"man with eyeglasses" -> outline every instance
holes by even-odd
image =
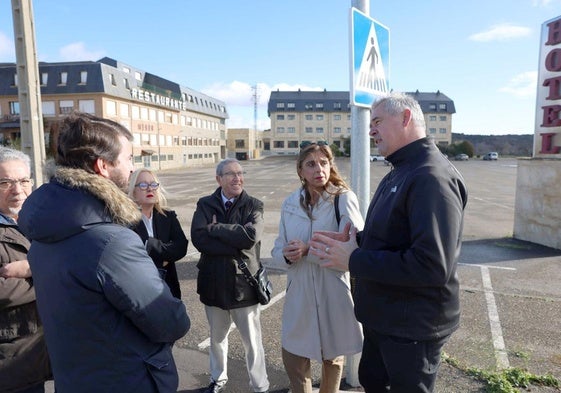
[[[57,392],[130,392],[141,393],[176,392],[178,385],[178,374],[172,354],[172,344],[188,331],[190,323],[184,304],[173,296],[147,253],[139,236],[128,227],[142,219],[137,205],[124,191],[133,168],[132,159],[132,134],[118,123],[89,114],[77,112],[63,119],[57,144],[56,168],[50,182],[43,185],[28,197],[21,211],[18,222],[23,232],[33,241],[27,256],[32,269],[38,308],[43,324]]]
[[[268,392],[269,386],[261,335],[260,308],[255,291],[247,282],[236,260],[241,259],[246,263],[253,276],[260,267],[259,248],[264,228],[263,211],[263,202],[248,195],[243,188],[244,182],[244,172],[237,159],[227,158],[218,164],[216,170],[216,180],[219,186],[213,194],[199,199],[191,224],[191,241],[201,254],[198,266],[197,291],[204,305],[210,329],[210,366],[211,382],[205,393],[216,393],[224,391],[228,378],[227,371],[228,337],[230,325],[234,322],[240,333],[246,354],[246,364],[250,380],[250,387],[255,392]]]
[[[44,382],[52,377],[43,331],[37,312],[35,293],[27,256],[30,245],[29,241],[19,230],[17,223],[19,213],[24,202],[32,190],[33,182],[31,178],[30,159],[25,153],[9,148],[0,148],[0,333],[0,391],[16,391],[26,393],[44,393]]]

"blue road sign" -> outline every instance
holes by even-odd
[[[376,97],[390,92],[389,77],[389,29],[355,8],[351,8],[351,97],[354,105],[366,107],[370,107]]]

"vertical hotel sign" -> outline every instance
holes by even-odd
[[[544,157],[560,154],[561,150],[561,16],[542,23],[538,82],[537,95],[535,129],[534,138],[534,156]]]

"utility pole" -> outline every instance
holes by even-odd
[[[39,187],[43,182],[43,165],[46,159],[43,126],[39,72],[38,67],[33,12],[31,0],[12,0],[13,25],[16,54],[16,67],[18,94],[20,113],[21,148],[23,152],[29,155],[31,159],[31,168],[32,176],[35,182],[35,187]]]
[[[357,196],[361,213],[365,218],[370,201],[370,170],[369,153],[370,149],[369,126],[369,122],[370,110],[356,105],[351,105],[351,187]],[[369,0],[352,0],[351,5],[368,16],[370,11]]]
[[[253,92],[254,110],[254,131],[257,131],[258,108],[259,95],[258,88],[257,84],[252,87]]]

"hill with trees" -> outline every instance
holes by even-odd
[[[445,152],[451,156],[461,153],[465,153],[469,155],[478,157],[492,151],[498,152],[500,156],[532,157],[534,135],[530,134],[526,135],[517,135],[513,134],[505,135],[473,135],[458,133],[452,133],[452,146],[451,144]]]

